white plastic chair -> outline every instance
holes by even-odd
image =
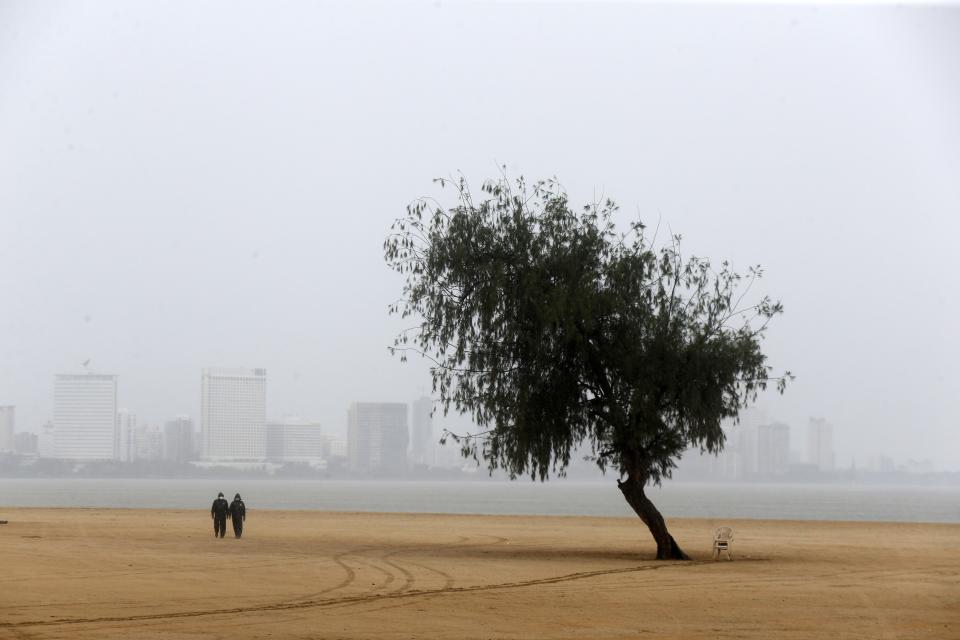
[[[731,543],[733,539],[733,528],[726,526],[716,528],[713,543],[713,559],[717,561],[722,551],[726,551],[728,560],[732,560]]]

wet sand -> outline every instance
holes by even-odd
[[[694,561],[657,563],[649,535],[637,519],[623,518],[480,516],[250,510],[243,539],[214,539],[208,513],[201,511],[148,511],[112,509],[2,509],[0,531],[0,638],[823,638],[960,638],[960,525],[845,522],[670,520],[672,532]],[[734,527],[733,561],[711,559],[712,530],[723,523]]]

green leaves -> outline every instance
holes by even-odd
[[[574,212],[556,178],[528,185],[522,178],[512,183],[505,178],[482,183],[483,199],[475,202],[464,179],[439,179],[440,186],[456,190],[456,205],[445,209],[432,199],[417,200],[393,226],[383,246],[387,265],[406,276],[402,298],[390,311],[420,322],[397,337],[391,351],[405,359],[412,352],[432,360],[433,388],[445,410],[467,411],[486,432],[459,440],[465,454],[484,458],[492,468],[542,479],[563,472],[575,447],[589,445],[602,469],[609,465],[657,483],[669,475],[678,456],[690,445],[717,452],[723,445],[722,419],[733,417],[771,381],[759,343],[770,319],[782,312],[782,305],[765,297],[746,305],[752,284],[763,276],[759,266],[751,267],[744,278],[723,262],[718,273],[707,260],[681,255],[679,235],[659,249],[648,245],[643,223],[634,221],[626,232],[618,233],[611,218],[617,207],[609,198]],[[791,374],[775,379],[781,393]]]

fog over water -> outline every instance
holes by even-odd
[[[620,202],[622,222],[638,216],[682,234],[688,252],[766,269],[761,291],[783,300],[787,311],[771,325],[767,344],[771,366],[798,375],[784,396],[764,395],[764,413],[791,426],[797,450],[809,416],[832,422],[839,467],[872,455],[932,459],[939,468],[960,470],[959,295],[954,257],[960,219],[960,12],[957,4],[923,6],[681,5],[566,3],[47,2],[8,0],[0,4],[0,403],[17,405],[17,430],[36,431],[51,415],[53,374],[91,369],[119,375],[120,404],[151,425],[185,413],[199,419],[201,367],[266,367],[269,416],[295,414],[320,421],[329,433],[344,433],[348,403],[357,400],[409,402],[430,388],[426,364],[392,359],[386,348],[403,322],[385,314],[402,284],[383,264],[381,244],[392,220],[417,196],[438,193],[430,179],[461,170],[476,186],[506,162],[512,175],[559,176],[576,204],[604,194]]]
[[[0,503],[6,506],[199,509],[200,515],[218,492],[240,493],[251,512],[251,524],[270,515],[256,516],[256,511],[276,509],[300,509],[340,511],[442,513],[512,515],[570,515],[635,517],[612,480],[605,482],[558,481],[544,484],[464,481],[442,483],[426,482],[256,480],[246,479],[220,480],[119,480],[5,479],[0,485]],[[850,520],[960,523],[960,487],[851,486],[787,484],[778,485],[668,483],[649,492],[667,517]]]

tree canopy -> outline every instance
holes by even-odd
[[[449,208],[432,199],[418,199],[394,225],[383,247],[388,265],[405,276],[402,297],[390,310],[417,323],[399,335],[391,349],[405,358],[415,352],[429,359],[434,391],[444,409],[467,413],[484,431],[459,437],[465,454],[481,457],[491,469],[502,468],[513,477],[525,474],[543,480],[566,469],[575,450],[590,450],[599,467],[618,471],[621,491],[657,539],[659,557],[686,557],[666,531],[662,518],[643,493],[643,487],[669,477],[680,456],[691,446],[713,454],[724,447],[723,420],[734,418],[771,382],[782,392],[789,373],[774,379],[760,344],[769,321],[782,312],[782,305],[764,296],[741,307],[762,270],[756,265],[741,276],[725,262],[715,269],[709,260],[681,254],[679,235],[671,235],[658,247],[639,220],[618,232],[613,220],[617,207],[611,200],[588,204],[576,212],[556,179],[528,183],[503,177],[485,182],[476,200],[464,179],[438,181],[456,192],[456,202]]]

